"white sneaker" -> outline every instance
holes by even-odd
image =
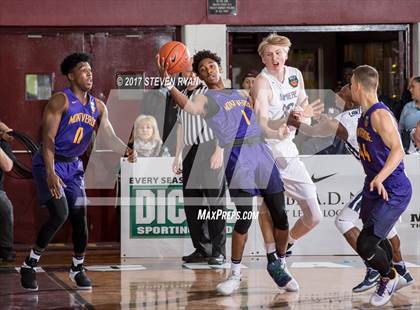
[[[236,290],[240,288],[241,275],[237,275],[231,274],[228,278],[228,279],[218,284],[216,288],[216,291],[221,294],[226,296],[230,295]]]
[[[386,278],[385,277],[380,279],[376,287],[376,289],[374,293],[373,293],[371,297],[370,302],[373,306],[380,306],[384,305],[390,300],[392,295],[396,290],[399,280],[400,276],[397,272],[396,275],[394,279]]]
[[[292,275],[289,271],[286,264],[284,264],[284,268],[287,273],[288,273],[291,278],[291,280],[283,287],[286,291],[291,292],[295,292],[299,291],[299,285]]]

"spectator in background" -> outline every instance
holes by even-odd
[[[161,151],[162,145],[162,140],[160,136],[159,131],[156,120],[153,116],[147,115],[141,115],[136,118],[134,125],[132,140],[133,149],[136,150],[139,157],[155,157],[159,156]]]
[[[403,130],[409,131],[414,128],[415,128],[417,123],[420,119],[420,76],[415,76],[417,77],[412,78],[411,82],[409,86],[409,89],[412,95],[413,100],[409,102],[405,105],[401,114],[399,122],[399,126],[400,132],[405,131]]]
[[[8,126],[1,122],[0,123],[0,194],[0,261],[15,261],[16,257],[16,254],[13,248],[13,206],[6,193],[3,186],[4,176],[5,172],[9,172],[12,169],[15,158],[8,143],[6,141],[11,137],[6,133],[12,130]]]
[[[411,78],[406,79],[403,92],[402,92],[400,101],[398,107],[395,109],[394,114],[397,120],[399,120],[403,109],[405,105],[413,100],[410,90],[411,81],[413,78],[414,77],[409,77]]]
[[[248,91],[249,92],[253,86],[254,84],[254,82],[258,74],[258,72],[254,70],[250,70],[243,76],[241,84],[241,88]]]
[[[420,121],[418,121],[416,127],[417,128],[412,129],[410,133],[410,144],[408,149],[408,153],[411,154],[415,154],[420,155]]]
[[[417,122],[420,121],[420,76],[412,77],[409,87],[413,100],[407,103],[404,107],[401,114],[399,121],[399,129],[401,136],[403,145],[406,152],[407,152],[410,145],[410,133],[412,129],[416,127]]]

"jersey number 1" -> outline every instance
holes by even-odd
[[[81,141],[83,137],[83,127],[79,127],[76,132],[74,138],[73,143],[76,144],[80,144]]]

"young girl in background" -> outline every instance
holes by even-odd
[[[156,157],[160,155],[162,145],[162,141],[159,132],[156,119],[152,116],[148,115],[141,115],[137,117],[134,123],[133,138],[132,136],[133,149],[136,150],[139,157]]]

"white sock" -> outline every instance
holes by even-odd
[[[282,264],[286,264],[286,256],[284,255],[280,256],[279,257],[280,261],[281,259]]]
[[[240,275],[241,273],[240,268],[241,270],[241,263],[236,264],[232,262],[231,265],[231,273],[234,275]]]
[[[73,266],[78,266],[79,264],[83,264],[84,262],[84,257],[81,257],[81,259],[79,259],[75,257],[73,257],[72,260]]]
[[[393,261],[391,262],[395,265],[398,265],[404,268],[405,268],[405,264],[403,260],[402,260],[398,262]]]
[[[41,255],[40,254],[36,254],[32,248],[29,256],[37,261],[39,261]]]
[[[276,252],[276,244],[274,243],[267,243],[269,244],[265,244],[266,252],[267,254],[271,253]]]

